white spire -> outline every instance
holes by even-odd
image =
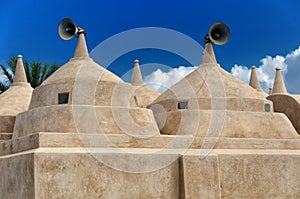
[[[275,77],[274,84],[272,92],[272,94],[286,94],[287,92],[282,76],[280,71],[280,67],[277,67],[276,69],[276,73]]]
[[[17,62],[17,64],[15,72],[14,79],[12,85],[12,86],[16,85],[25,84],[23,83],[28,84],[25,71],[22,59],[22,55],[18,55]]]
[[[261,91],[260,83],[259,82],[256,72],[256,67],[254,66],[252,66],[251,71],[250,79],[249,84],[251,87],[259,91]]]
[[[76,47],[74,55],[74,59],[75,58],[89,57],[88,52],[87,46],[86,44],[85,35],[84,33],[80,33],[78,36],[78,38]]]
[[[133,68],[131,83],[133,86],[137,86],[145,84],[143,82],[141,71],[140,72],[139,60],[135,60],[134,63],[134,70]]]
[[[212,43],[208,42],[205,45],[204,54],[202,58],[202,64],[207,63],[217,63],[214,52],[213,48]]]

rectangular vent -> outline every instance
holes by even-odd
[[[270,112],[270,108],[271,110],[270,105],[271,104],[265,104],[264,107],[265,112]]]
[[[68,104],[69,98],[69,93],[59,93],[58,96],[58,104]]]
[[[188,101],[181,101],[183,102],[179,102],[178,105],[178,109],[187,109],[188,107]]]

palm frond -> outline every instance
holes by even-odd
[[[39,84],[41,69],[42,64],[41,63],[40,61],[36,61],[32,63],[31,66],[31,78],[32,76],[31,83],[30,81],[32,87],[34,88],[38,86]]]
[[[7,62],[7,63],[9,67],[13,73],[14,75],[15,73],[17,62],[17,57],[12,56],[12,57],[9,58]]]
[[[1,82],[0,83],[0,93],[2,93],[6,91],[6,90],[10,87],[6,85]]]
[[[0,65],[0,69],[1,67],[2,72],[7,78],[10,83],[14,82],[13,81],[13,75],[7,70],[9,69],[5,69],[7,68],[1,64]]]
[[[59,64],[51,64],[53,65],[48,64],[44,64],[44,65],[39,61],[30,62],[26,59],[27,60],[23,61],[25,71],[27,79],[27,80],[31,85],[34,88],[38,86],[61,66],[57,65]],[[18,58],[16,57],[10,57],[7,62],[8,66],[7,68],[3,65],[0,64],[0,74],[2,73],[6,78],[7,76],[7,80],[4,78],[1,83],[1,80],[0,83],[0,93],[6,90],[13,81],[14,75],[16,68]]]
[[[61,67],[57,64],[52,64],[47,73],[44,80],[46,79],[51,75],[58,69]]]
[[[27,80],[30,84],[32,80],[31,73],[31,67],[29,62],[27,59],[23,62],[26,75],[27,79]]]
[[[39,81],[39,85],[44,81],[47,74],[47,72],[49,69],[50,65],[48,64],[44,64],[42,69],[41,76]]]

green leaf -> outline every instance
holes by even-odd
[[[44,81],[47,74],[48,69],[49,71],[49,67],[50,65],[49,64],[45,64],[44,66],[43,64],[43,67],[40,79],[39,84],[39,85]]]
[[[0,67],[2,71],[2,75],[3,73],[7,78],[10,83],[14,82],[13,81],[13,75],[1,64],[0,63]]]
[[[6,91],[9,87],[10,86],[7,86],[1,82],[0,83],[0,93],[2,93]]]
[[[39,86],[41,71],[41,69],[42,65],[40,61],[36,61],[32,63],[31,66],[31,78],[32,76],[31,83],[30,81],[32,87],[34,88],[38,86]]]
[[[27,59],[23,62],[26,75],[27,79],[27,80],[30,84],[32,80],[31,73],[31,67],[29,62]]]
[[[17,64],[17,57],[12,56],[12,57],[9,58],[7,62],[8,65],[13,73],[14,75],[15,73],[15,72]]]
[[[61,67],[57,64],[52,64],[47,73],[44,80],[46,79],[51,75],[58,69]]]

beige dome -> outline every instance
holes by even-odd
[[[16,116],[20,113],[28,110],[32,94],[33,89],[27,81],[21,54],[18,57],[17,63],[14,80],[9,89],[0,95],[0,105],[1,103],[0,110],[0,140],[5,139],[10,139],[12,135],[13,130]]]
[[[296,136],[295,130],[288,119],[283,114],[273,113],[273,103],[266,99],[266,94],[251,87],[227,72],[217,64],[211,43],[207,43],[205,49],[203,57],[203,63],[193,72],[184,78],[159,96],[149,107],[153,110],[157,122],[162,134],[193,134],[199,137],[207,136],[214,137],[222,136],[225,137],[233,137],[284,138],[282,137],[290,138]],[[262,124],[266,129],[261,131]]]
[[[30,110],[22,114],[17,117],[14,132],[14,137],[20,137],[37,132],[80,133],[88,133],[121,134],[131,133],[136,136],[144,136],[160,134],[151,110],[145,108],[141,108],[135,103],[135,99],[140,97],[133,97],[140,88],[124,82],[118,77],[104,68],[95,63],[88,55],[84,34],[79,34],[78,41],[74,55],[72,59],[49,77],[45,82],[34,90],[30,104]]]
[[[8,115],[15,116],[19,113],[28,110],[29,104],[30,102],[33,89],[27,81],[27,80],[22,60],[22,56],[20,54],[18,57],[15,75],[14,80],[9,89],[0,95],[0,104],[1,102],[0,111],[0,115]]]
[[[204,110],[211,109],[210,103],[212,99],[226,99],[227,109],[234,110],[260,111],[264,113],[264,104],[270,102],[264,98],[267,96],[262,92],[259,92],[221,68],[219,64],[216,63],[214,53],[211,44],[206,46],[205,54],[203,57],[203,63],[193,72],[188,75],[169,89],[163,93],[155,100],[153,104],[163,104],[167,110],[176,110],[179,101],[187,101],[185,100],[194,101],[189,103],[189,108],[201,109]]]

